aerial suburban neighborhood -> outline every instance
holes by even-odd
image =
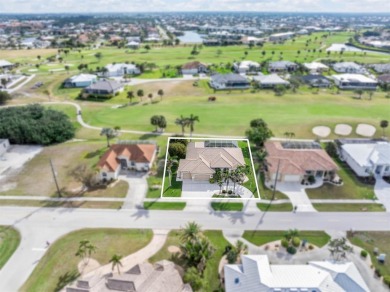
[[[390,291],[390,6],[386,0],[326,1],[194,1],[172,0],[150,1],[75,1],[51,2],[10,0],[0,4],[0,292],[31,291],[97,292],[102,291],[167,292],[249,292],[253,291],[296,292],[364,292]]]

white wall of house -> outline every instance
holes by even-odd
[[[103,181],[103,180],[107,180],[108,181],[112,179],[114,180],[117,179],[120,171],[120,166],[115,170],[117,171],[112,172],[104,170],[100,170],[99,175],[99,179]]]
[[[369,176],[371,172],[373,172],[372,166],[362,166],[357,163],[342,147],[340,153],[340,158],[346,162],[352,169],[356,174],[358,176],[363,177],[367,177]]]
[[[10,147],[10,144],[8,139],[3,139],[5,140],[1,140],[0,145],[0,156],[4,154]]]

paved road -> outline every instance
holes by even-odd
[[[88,209],[44,208],[0,207],[0,225],[12,225],[21,231],[22,235],[21,245],[0,272],[0,291],[16,291],[25,281],[31,273],[39,260],[44,254],[46,241],[53,242],[61,236],[71,231],[83,228],[139,228],[162,229],[174,229],[182,227],[189,221],[194,220],[200,224],[204,229],[222,229],[227,231],[258,230],[285,230],[291,228],[296,228],[302,230],[338,230],[343,231],[351,229],[358,230],[390,230],[390,213],[313,213],[309,212],[299,213],[267,213],[253,212],[249,209],[246,213],[240,212],[215,212],[211,210],[191,211],[161,211],[135,210],[110,210]]]

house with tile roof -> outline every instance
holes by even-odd
[[[269,180],[274,181],[278,172],[278,176],[277,180],[283,182],[299,182],[311,176],[323,179],[332,179],[339,168],[329,155],[324,151],[318,143],[300,142],[295,142],[267,141],[265,144],[265,148],[268,154],[267,159],[267,171]]]
[[[180,160],[177,172],[177,180],[180,181],[186,180],[207,181],[211,178],[217,169],[226,170],[234,170],[239,166],[244,166],[245,162],[241,148],[238,147],[236,141],[232,141],[231,143],[223,145],[223,147],[219,147],[207,141],[205,142],[191,142],[187,145],[186,158]]]
[[[124,87],[123,85],[119,83],[114,80],[99,80],[99,81],[92,83],[88,86],[84,88],[83,93],[83,97],[87,97],[91,95],[102,97],[112,97],[117,93],[123,91]]]
[[[268,66],[268,70],[270,73],[279,72],[292,72],[297,70],[299,66],[295,63],[290,61],[286,61],[282,60],[284,61],[277,61],[269,62]]]
[[[185,64],[181,67],[181,71],[183,75],[192,75],[202,73],[207,73],[208,69],[208,66],[205,64],[198,61],[192,61],[194,62],[189,62]]]
[[[92,74],[80,74],[73,76],[65,80],[64,85],[65,88],[83,88],[88,86],[92,84],[93,83],[97,82],[97,76]]]
[[[261,88],[273,88],[278,85],[281,85],[288,86],[290,83],[282,78],[276,74],[272,74],[268,75],[264,75],[254,76],[252,80],[255,82],[257,82]]]
[[[267,291],[271,292],[291,291],[340,292],[366,292],[370,291],[367,285],[355,265],[351,262],[311,261],[304,265],[282,265],[270,264],[267,255],[242,255],[242,264],[224,265],[225,285],[225,292]]]
[[[100,159],[97,165],[99,172],[99,176],[98,174],[100,180],[106,180],[117,179],[119,174],[121,170],[149,171],[152,166],[154,160],[156,156],[157,150],[156,144],[148,144],[115,144],[110,147],[104,154]]]
[[[252,61],[248,60],[244,60],[244,61],[234,63],[233,66],[234,69],[236,73],[241,74],[255,73],[259,71],[260,71],[261,67],[259,63],[257,62]]]
[[[239,74],[229,73],[231,74],[216,74],[212,76],[211,75],[210,86],[216,90],[221,89],[246,89],[250,88],[250,83],[247,78],[244,77]]]

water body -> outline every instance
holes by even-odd
[[[184,35],[182,36],[177,37],[180,41],[182,43],[189,43],[198,44],[202,43],[203,39],[203,35],[201,35],[194,31],[184,31]]]
[[[343,44],[333,44],[328,48],[327,47],[326,51],[334,51],[338,52],[342,51],[349,52],[360,52],[375,53],[382,54],[386,54],[388,53],[375,51],[370,50],[366,50],[362,49],[356,47]]]

